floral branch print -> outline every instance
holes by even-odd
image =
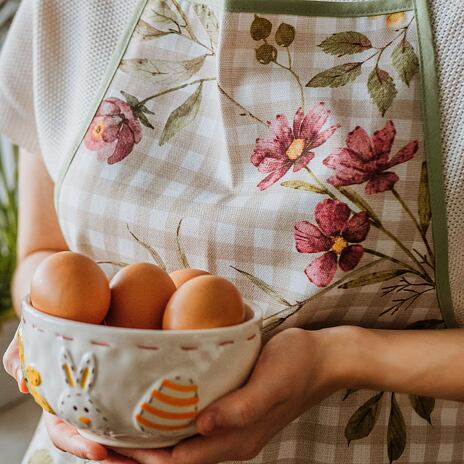
[[[97,152],[97,160],[104,161],[111,165],[123,160],[131,153],[135,144],[139,143],[142,137],[141,125],[137,116],[130,105],[118,98],[107,98],[101,104],[84,138],[84,144],[87,149]]]
[[[257,139],[255,148],[250,158],[252,163],[260,172],[268,174],[258,185],[261,190],[265,190],[277,182],[293,167],[293,171],[297,172],[306,167],[315,155],[312,150],[324,144],[340,126],[339,124],[333,125],[321,132],[330,115],[330,111],[326,109],[324,103],[319,103],[305,115],[302,109],[298,107],[291,127],[285,115],[279,114],[274,121],[267,123],[274,136],[269,139]]]
[[[350,31],[335,33],[323,41],[319,46],[325,53],[339,57],[367,52],[371,50],[376,50],[362,61],[348,62],[322,71],[309,80],[305,87],[327,87],[336,88],[345,86],[355,81],[361,76],[363,66],[371,60],[375,60],[375,64],[368,77],[367,86],[369,94],[383,117],[391,106],[398,92],[394,79],[389,73],[380,67],[380,61],[386,50],[396,43],[391,55],[391,62],[401,79],[408,87],[413,77],[417,74],[419,67],[419,61],[414,49],[407,39],[407,33],[414,19],[414,17],[403,27],[397,29],[398,34],[386,44],[380,47],[375,47],[366,35],[355,31]],[[398,19],[391,19],[390,23],[395,24]]]

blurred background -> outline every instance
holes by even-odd
[[[11,303],[10,286],[16,263],[17,205],[18,196],[17,189],[18,150],[7,139],[0,137],[0,353],[3,354],[15,332],[18,322]],[[19,464],[30,440],[40,415],[40,410],[33,403],[30,397],[20,394],[13,380],[0,368],[0,461],[5,464]],[[16,10],[19,4],[19,0],[0,0],[0,49],[3,43]]]

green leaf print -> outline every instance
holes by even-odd
[[[419,70],[419,60],[412,46],[408,40],[405,39],[400,41],[394,49],[391,56],[393,65],[403,82],[405,82],[409,86],[412,79]]]
[[[145,21],[141,19],[138,23],[134,31],[135,35],[143,41],[146,41],[162,37],[171,33],[170,31],[162,31],[157,29],[149,24]]]
[[[418,202],[418,212],[420,228],[425,235],[429,227],[432,218],[430,201],[430,197],[428,185],[428,175],[427,170],[426,161],[423,161],[421,168],[421,174],[419,187]]]
[[[377,67],[370,73],[368,80],[368,88],[369,94],[383,116],[392,104],[394,99],[398,93],[393,79],[388,72],[387,72]]]
[[[341,193],[355,205],[362,210],[366,212],[369,216],[376,224],[380,224],[381,222],[377,215],[368,203],[364,199],[364,198],[355,191],[347,187],[338,187],[337,190]]]
[[[355,411],[345,428],[345,436],[348,441],[348,445],[353,440],[357,440],[365,437],[369,435],[373,429],[377,420],[379,411],[379,403],[385,393],[381,392],[371,398]]]
[[[328,87],[335,88],[344,86],[351,82],[355,81],[361,74],[362,68],[362,62],[354,62],[352,63],[347,63],[333,67],[322,72],[313,77],[306,85],[306,87]]]
[[[281,23],[278,28],[275,34],[275,40],[278,45],[284,47],[288,47],[294,42],[296,32],[294,26],[285,23]]]
[[[363,34],[355,31],[348,31],[333,34],[322,42],[319,46],[325,53],[340,57],[347,55],[356,54],[368,50],[372,48],[372,44],[369,38]]]
[[[133,239],[135,239],[138,244],[139,244],[148,251],[155,263],[164,270],[166,270],[166,266],[163,260],[160,255],[155,249],[135,235],[130,229],[128,224],[126,224],[127,229]]]
[[[292,180],[290,181],[285,181],[281,183],[282,186],[293,189],[307,191],[315,193],[323,194],[327,194],[327,190],[326,189],[304,181],[298,180]]]
[[[413,395],[409,395],[409,399],[414,410],[419,416],[425,420],[432,426],[431,416],[432,411],[433,412],[435,405],[435,399],[430,397],[421,396]]]
[[[30,457],[27,463],[28,464],[54,464],[54,462],[47,449],[39,449],[34,452]]]
[[[284,298],[272,287],[261,279],[245,271],[239,269],[233,266],[230,266],[235,270],[247,278],[255,285],[276,301],[280,304],[288,307],[293,306]]]
[[[406,443],[406,426],[403,415],[400,409],[396,399],[395,393],[391,393],[391,406],[387,432],[387,442],[388,456],[391,464],[394,461],[400,458],[404,451]]]
[[[203,27],[207,33],[212,43],[215,45],[217,44],[218,40],[219,27],[218,20],[214,12],[208,5],[202,4],[194,4],[193,8],[201,23]]]
[[[192,59],[181,61],[159,60],[152,60],[144,58],[128,59],[122,60],[119,68],[122,71],[164,87],[171,86],[175,86],[183,83],[199,72],[203,65],[207,55],[202,55]]]
[[[184,103],[183,103],[171,113],[166,123],[160,138],[159,145],[162,146],[165,144],[180,131],[190,124],[196,117],[200,108],[202,93],[202,83],[200,83],[194,93],[187,98]]]
[[[383,282],[390,280],[394,278],[410,272],[410,271],[403,269],[396,269],[390,270],[376,272],[364,275],[357,278],[349,281],[339,286],[338,288],[345,289],[351,289]]]
[[[184,251],[180,241],[180,231],[182,223],[182,219],[181,219],[177,227],[176,234],[176,238],[177,254],[179,262],[182,268],[190,268],[190,265],[187,257]]]
[[[272,23],[268,19],[255,15],[254,19],[250,27],[250,34],[253,40],[258,41],[267,39],[270,35],[272,30]]]

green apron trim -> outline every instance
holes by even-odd
[[[438,97],[438,87],[436,73],[435,53],[430,16],[428,9],[427,0],[415,0],[415,11],[418,34],[418,40],[421,78],[422,84],[422,100],[424,131],[424,144],[427,166],[432,214],[432,229],[435,257],[437,295],[441,311],[447,327],[451,328],[458,327],[454,313],[449,282],[448,259],[448,237],[446,207],[444,193],[442,146],[440,123],[440,107]]]
[[[55,185],[54,198],[55,209],[58,215],[59,205],[59,197],[62,185],[74,158],[82,142],[82,140],[108,89],[111,83],[118,66],[129,44],[132,35],[148,0],[140,0],[138,5],[134,10],[133,14],[128,23],[127,29],[119,41],[108,65],[102,80],[102,84],[95,98],[95,102],[92,106],[87,116],[84,120],[83,126],[77,131],[77,137],[70,155],[61,168]]]
[[[224,0],[218,2],[219,5],[223,4],[226,11],[233,12],[247,12],[275,14],[293,14],[303,16],[334,17],[347,17],[370,16],[390,14],[397,12],[412,10],[414,8],[412,0],[365,0],[357,2],[335,2],[311,0]]]

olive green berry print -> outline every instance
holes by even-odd
[[[419,60],[413,47],[407,38],[409,30],[414,21],[414,17],[409,19],[407,13],[399,13],[385,17],[386,24],[397,32],[393,39],[383,44],[374,44],[367,35],[356,31],[337,32],[326,38],[319,46],[324,53],[341,58],[347,56],[363,54],[361,59],[338,64],[315,75],[307,82],[306,87],[329,87],[334,88],[346,86],[356,81],[365,74],[367,75],[367,89],[370,97],[383,117],[389,109],[398,93],[398,79],[408,86],[419,70]],[[387,61],[394,68],[396,76],[382,68],[382,60],[387,54],[391,55]]]

